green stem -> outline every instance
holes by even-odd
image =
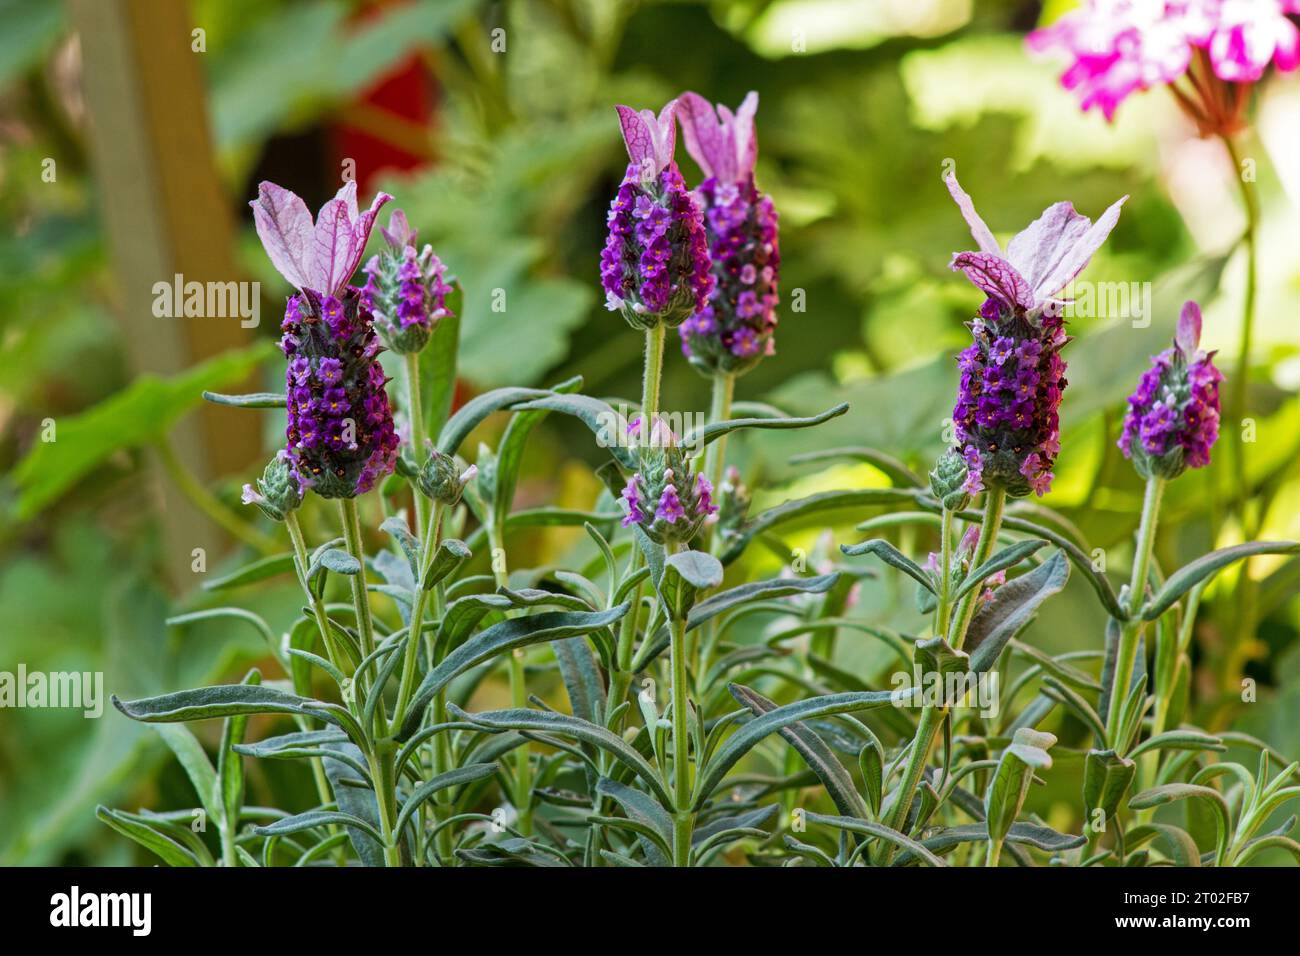
[[[532,833],[531,793],[532,789],[530,749],[526,742],[515,749],[515,767],[514,800],[518,816],[517,827],[526,837]],[[509,678],[512,707],[523,708],[527,706],[527,693],[522,649],[516,649],[509,654]],[[494,523],[489,523],[488,533],[494,579],[498,588],[508,587],[508,571],[504,559],[505,554],[501,529]]]
[[[979,537],[969,565],[973,569],[978,567],[991,557],[1001,525],[1005,505],[1006,493],[1002,487],[996,486],[986,492],[985,509]],[[974,588],[958,601],[948,632],[948,643],[955,649],[961,648],[978,604],[981,588]]]
[[[420,388],[419,353],[413,352],[405,354],[408,414],[411,428],[411,444],[418,458],[424,451],[425,434],[421,392]],[[418,489],[413,489],[415,528],[422,533],[425,528],[425,512],[426,508],[423,496]]]
[[[720,373],[713,376],[709,424],[730,419],[734,391],[735,375]],[[725,462],[725,452],[727,436],[723,435],[708,446],[706,450],[706,462],[705,473],[715,490],[721,486]]]
[[[662,323],[645,332],[645,349],[641,411],[645,434],[649,435],[653,420],[659,411],[661,381],[666,330]]]
[[[322,640],[327,656],[335,666],[346,673],[348,658],[336,643],[322,602],[309,585],[306,576],[310,558],[303,534],[295,512],[286,514],[285,523],[294,546],[297,563],[296,570],[301,584],[309,600]]]
[[[670,661],[672,673],[671,685],[673,768],[675,811],[673,817],[673,865],[679,867],[689,866],[694,816],[691,810],[691,770],[689,758],[690,731],[689,724],[689,691],[685,641],[687,621],[685,616],[672,620],[671,630]]]
[[[395,732],[404,720],[413,690],[419,652],[422,642],[424,613],[430,592],[424,588],[422,584],[438,548],[438,540],[443,507],[435,501],[428,527],[420,526],[422,537],[422,551],[415,596],[411,613],[408,636],[399,686],[398,698],[391,732]],[[423,496],[417,490],[415,497],[418,502]]]
[[[360,566],[358,573],[350,576],[351,591],[357,618],[358,631],[361,637],[363,658],[368,657],[374,650],[374,629],[366,590],[365,557],[358,511],[354,498],[341,498],[339,502],[346,549]],[[382,710],[382,706],[376,709],[376,713]]]
[[[1137,535],[1135,555],[1125,609],[1127,618],[1123,623],[1116,658],[1106,724],[1109,741],[1114,748],[1119,742],[1115,739],[1123,706],[1128,695],[1130,682],[1143,624],[1137,615],[1143,603],[1158,520],[1159,509],[1165,483],[1164,479],[1152,475],[1147,481],[1141,517]]]
[[[950,583],[952,552],[952,527],[953,519],[952,512],[945,508],[942,514],[941,529],[940,591],[937,602],[935,634],[946,635],[950,624],[951,603],[950,596]]]
[[[170,442],[164,438],[155,443],[155,447],[166,472],[181,491],[203,514],[234,537],[265,555],[275,554],[278,549],[277,543],[230,510],[197,479],[182,463]]]
[[[904,834],[907,820],[915,793],[928,760],[937,730],[942,724],[942,709],[924,705],[898,790],[898,794],[890,814],[889,827]],[[894,856],[895,848],[893,844],[886,844],[883,853],[883,862],[887,863]]]
[[[1238,182],[1247,223],[1244,238],[1247,255],[1247,270],[1239,348],[1239,360],[1236,374],[1233,378],[1230,406],[1231,432],[1233,440],[1237,501],[1241,503],[1244,512],[1246,483],[1245,452],[1241,423],[1245,417],[1257,289],[1258,258],[1257,243],[1259,212],[1257,197],[1249,182],[1243,177],[1240,153],[1230,135],[1222,137],[1233,165],[1233,173]],[[1253,537],[1253,531],[1245,530],[1246,538]]]

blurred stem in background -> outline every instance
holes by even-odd
[[[154,447],[167,474],[181,492],[206,516],[237,539],[266,556],[276,553],[280,548],[277,543],[231,510],[199,481],[185,466],[177,454],[170,441],[164,438],[155,443]]]
[[[1253,540],[1258,536],[1263,520],[1263,505],[1251,495],[1246,463],[1244,430],[1247,408],[1255,307],[1257,294],[1259,204],[1252,182],[1244,173],[1240,151],[1231,134],[1223,134],[1221,138],[1228,152],[1240,191],[1246,222],[1242,239],[1246,252],[1246,273],[1239,347],[1239,358],[1228,404],[1234,479],[1233,510],[1238,520],[1243,540]],[[1228,691],[1237,682],[1245,644],[1253,640],[1257,624],[1256,589],[1251,573],[1252,561],[1248,558],[1241,562],[1237,575],[1235,591],[1235,615],[1232,644],[1225,653],[1221,676],[1223,690]]]

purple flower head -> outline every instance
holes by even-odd
[[[743,374],[774,350],[780,259],[777,214],[770,198],[756,188],[753,173],[758,149],[753,124],[759,97],[751,91],[734,114],[720,103],[716,108],[697,94],[688,92],[680,96],[678,113],[687,149],[707,176],[696,192],[702,207],[715,285],[706,305],[679,328],[684,355],[704,374]]]
[[[1214,355],[1199,349],[1202,322],[1199,306],[1190,301],[1185,304],[1179,319],[1173,347],[1153,357],[1152,364],[1140,379],[1137,389],[1129,399],[1119,447],[1143,477],[1177,478],[1187,467],[1199,468],[1209,464],[1211,449],[1218,436],[1220,417],[1219,385],[1223,378],[1213,361]]]
[[[323,206],[314,222],[303,200],[290,191],[269,182],[259,184],[258,199],[251,202],[257,233],[272,263],[285,279],[302,292],[312,291],[322,296],[337,296],[345,287],[360,263],[378,212],[393,197],[383,192],[376,195],[369,209],[362,213],[358,210],[355,181],[349,181]]]
[[[371,258],[365,266],[367,281],[362,291],[363,305],[372,312],[377,330],[385,345],[401,354],[421,351],[441,319],[450,314],[446,301],[453,288],[446,281],[446,268],[428,244],[418,251],[415,245],[416,231],[410,227],[403,212],[399,208],[392,213],[388,229],[381,229],[389,247]]]
[[[715,283],[710,270],[709,251],[700,210],[687,190],[674,160],[676,100],[670,102],[656,118],[649,110],[638,113],[625,106],[617,107],[631,161],[608,213],[609,234],[601,256],[601,277],[608,309],[620,312],[635,329],[650,329],[662,324],[675,328],[705,305]]]
[[[661,419],[656,419],[648,434],[639,419],[628,431],[637,438],[638,470],[629,477],[620,497],[625,509],[624,526],[637,525],[653,540],[659,543],[691,541],[708,517],[719,510],[713,502],[713,488],[707,479],[693,471],[691,460],[677,444],[671,431]]]
[[[960,271],[1001,309],[1015,314],[1033,316],[1062,304],[1055,296],[1080,273],[1117,223],[1122,205],[1128,197],[1124,196],[1107,209],[1096,223],[1077,213],[1070,202],[1056,203],[1010,241],[1004,252],[953,174],[946,177],[948,189],[970,228],[979,250],[954,254],[950,267]]]
[[[962,491],[971,495],[991,486],[1003,487],[1010,496],[1043,495],[1050,489],[1055,459],[1060,450],[1059,410],[1066,382],[1061,350],[1069,341],[1061,314],[1062,300],[1055,297],[1084,267],[1116,222],[1123,199],[1111,206],[1096,224],[1075,213],[1070,203],[1057,203],[1009,243],[1005,255],[954,176],[946,181],[981,251],[957,254],[952,267],[961,270],[989,297],[970,326],[974,342],[957,357],[961,380],[953,415],[956,445],[968,469]]]
[[[294,356],[286,368],[287,441],[285,456],[301,489],[310,487],[325,498],[353,497],[370,489],[377,480],[393,471],[399,442],[385,389],[386,379],[376,358],[379,348],[370,314],[362,305],[360,289],[348,288],[338,296],[322,297],[310,289],[290,297],[286,318],[287,333],[295,340]]]

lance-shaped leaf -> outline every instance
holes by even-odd
[[[265,392],[234,395],[204,390],[201,396],[208,402],[221,405],[246,408],[286,408],[286,396],[281,393]]]
[[[885,452],[870,447],[844,447],[808,452],[792,456],[789,460],[791,465],[795,465],[832,460],[847,459],[868,463],[882,472],[897,486],[920,488],[925,487],[925,482],[901,460]]]
[[[441,791],[449,788],[463,785],[492,776],[498,771],[497,763],[477,763],[461,767],[436,775],[413,791],[402,805],[394,829],[395,833],[400,837],[411,817],[423,803]]]
[[[185,771],[202,805],[212,819],[219,824],[224,820],[224,805],[218,792],[216,771],[199,741],[186,726],[175,724],[158,724],[154,727]]]
[[[870,691],[825,695],[780,706],[746,723],[713,753],[701,770],[696,786],[694,807],[697,811],[704,805],[710,795],[721,783],[729,769],[764,738],[788,725],[805,720],[889,706],[897,697],[892,691]],[[754,692],[740,685],[735,685],[741,691]]]
[[[604,681],[596,655],[585,637],[572,637],[551,642],[570,703],[571,712],[576,716],[595,723],[602,719],[606,704],[606,694]]]
[[[728,541],[727,550],[719,557],[724,565],[732,563],[742,553],[753,538],[783,525],[795,525],[823,513],[917,500],[920,492],[910,489],[884,488],[868,488],[817,493],[803,498],[790,500],[763,512],[744,524],[737,535]]]
[[[1046,546],[1047,542],[1042,540],[1018,542],[1004,549],[970,572],[962,581],[953,598],[959,598],[978,586],[989,577],[999,572],[1013,567],[1030,555]]]
[[[494,477],[492,501],[492,522],[497,528],[502,526],[512,506],[527,439],[533,430],[549,413],[548,409],[534,407],[525,410],[522,406],[513,413],[497,448],[496,473]],[[583,378],[576,376],[551,388],[557,397],[574,392],[582,386]]]
[[[448,455],[454,455],[473,429],[495,412],[550,394],[547,390],[521,387],[507,387],[492,390],[475,397],[463,405],[443,426],[436,444],[439,451]]]
[[[839,572],[832,572],[824,575],[804,578],[776,578],[745,583],[718,593],[695,605],[691,610],[689,617],[688,630],[692,630],[713,618],[734,608],[758,601],[766,601],[797,594],[824,593],[834,586],[841,576]]]
[[[936,590],[935,583],[927,572],[887,541],[883,539],[873,539],[854,545],[845,545],[840,548],[845,555],[854,556],[865,554],[872,554],[891,566],[906,573],[924,588],[932,593]]]
[[[1231,830],[1231,812],[1224,796],[1211,787],[1182,783],[1171,783],[1146,790],[1132,797],[1128,803],[1129,808],[1135,810],[1149,809],[1184,799],[1200,799],[1209,804],[1215,813],[1217,833],[1215,860],[1222,863],[1226,854]]]
[[[322,765],[339,811],[364,822],[365,826],[344,825],[351,843],[363,865],[377,868],[385,863],[382,842],[379,838],[380,825],[376,795],[371,788],[352,785],[349,781],[354,772],[353,764],[365,765],[365,758],[359,748],[350,743],[339,747],[348,759],[347,763],[331,754],[322,758]]]
[[[1052,853],[1058,853],[1083,846],[1087,841],[1085,836],[1065,834],[1043,825],[1026,822],[1019,822],[1012,825],[1005,837],[1006,844],[1026,845]],[[936,854],[942,854],[963,843],[980,842],[988,839],[987,824],[982,822],[943,829],[921,841],[922,845]],[[904,852],[897,857],[896,863],[901,866],[911,861],[911,853]]]
[[[687,433],[682,442],[683,446],[688,448],[703,447],[731,432],[746,428],[773,429],[792,429],[816,426],[846,413],[849,408],[848,403],[841,403],[817,415],[808,417],[758,417],[724,420],[711,423]]]
[[[131,719],[146,722],[174,722],[257,714],[276,713],[317,716],[312,709],[322,706],[322,702],[266,686],[242,684],[212,686],[123,702],[115,694],[111,699],[116,708]]]
[[[616,802],[629,819],[648,827],[654,835],[639,834],[638,838],[649,862],[655,866],[667,866],[670,858],[673,839],[673,821],[668,811],[648,794],[608,778],[601,778],[596,785],[597,794],[608,797]]]
[[[198,861],[191,852],[170,836],[161,831],[146,818],[100,805],[96,807],[96,817],[108,826],[154,853],[168,865],[174,867],[193,867],[198,865]]]
[[[946,867],[946,863],[922,844],[887,826],[869,821],[842,816],[829,816],[810,812],[805,815],[809,823],[825,825],[856,834],[880,839],[914,855],[931,866]]]
[[[348,813],[337,811],[312,810],[277,820],[269,824],[252,828],[255,835],[263,836],[279,836],[330,825],[340,825],[361,830],[368,836],[377,841],[381,840],[379,831],[365,820]]]
[[[806,723],[799,722],[780,728],[778,732],[793,747],[822,782],[839,812],[847,816],[866,818],[870,816],[866,803],[856,789],[851,775],[816,731]],[[755,716],[760,717],[778,708],[774,702],[751,689],[732,683],[728,688],[733,696]]]
[[[1063,553],[1058,550],[1043,564],[995,589],[991,600],[976,612],[968,630],[967,646],[971,648],[971,670],[979,674],[992,668],[1009,640],[1027,625],[1037,610],[1047,598],[1063,589],[1068,579],[1070,566]]]
[[[700,551],[686,550],[668,555],[665,559],[662,577],[658,585],[659,594],[667,610],[673,618],[679,620],[687,616],[695,603],[700,592],[710,590],[721,584],[724,572],[721,563],[711,555]]]
[[[1149,843],[1177,867],[1201,867],[1201,854],[1193,838],[1182,828],[1168,824],[1156,823],[1135,825],[1125,833],[1125,846],[1134,850]],[[1244,863],[1244,859],[1237,862]]]
[[[589,428],[597,438],[598,444],[609,452],[622,468],[632,472],[637,466],[636,457],[628,446],[624,432],[626,426],[618,412],[606,402],[588,395],[548,393],[518,406],[519,410],[533,409],[558,412],[575,417]]]
[[[438,693],[460,674],[477,665],[509,653],[517,648],[561,638],[578,636],[614,623],[624,616],[630,608],[630,603],[626,602],[611,609],[597,612],[547,612],[505,620],[488,628],[457,647],[428,672],[417,689],[403,723],[398,739],[405,741],[418,730],[424,710]]]
[[[641,754],[620,736],[599,725],[572,716],[550,711],[540,711],[521,708],[469,714],[450,704],[448,709],[454,718],[466,720],[494,732],[513,730],[528,734],[552,735],[570,738],[589,744],[608,753],[639,776],[662,806],[672,806],[672,798],[666,790],[655,769]]]
[[[294,570],[294,556],[292,551],[259,559],[218,578],[206,581],[201,585],[205,591],[216,591],[234,588],[268,579]]]
[[[1176,729],[1155,735],[1140,743],[1129,752],[1128,756],[1134,758],[1146,752],[1161,749],[1196,751],[1224,752],[1228,749],[1221,738],[1192,729]]]
[[[1286,554],[1300,552],[1300,542],[1249,542],[1217,550],[1194,560],[1171,574],[1148,604],[1142,610],[1142,618],[1149,621],[1158,618],[1186,593],[1202,581],[1206,581],[1225,567],[1239,560],[1261,554]]]
[[[1017,730],[1010,745],[1004,750],[993,778],[989,785],[985,801],[985,814],[988,830],[991,859],[995,860],[1010,829],[1020,812],[1035,770],[1051,768],[1052,761],[1047,751],[1056,741],[1055,735],[1026,728]]]
[[[1105,820],[1109,820],[1114,816],[1136,773],[1136,763],[1131,759],[1119,756],[1114,750],[1094,750],[1089,751],[1085,759],[1083,787],[1083,796],[1086,815],[1084,824],[1093,829],[1095,811],[1101,810]]]
[[[455,538],[441,541],[421,584],[422,589],[426,591],[432,590],[438,583],[454,573],[471,555],[470,548],[463,542]]]

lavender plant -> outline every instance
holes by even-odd
[[[980,248],[951,260],[986,295],[959,363],[954,443],[924,478],[881,449],[834,449],[799,462],[847,456],[874,464],[890,485],[823,491],[762,510],[722,443],[739,432],[813,427],[849,411],[843,404],[802,419],[759,405],[730,416],[733,380],[769,348],[777,303],[776,212],[753,184],[753,96],[733,115],[688,93],[657,114],[618,109],[631,164],[613,203],[600,276],[611,307],[647,336],[640,414],[627,426],[611,402],[582,393],[582,380],[481,393],[452,414],[419,385],[424,349],[441,376],[454,377],[457,289],[436,255],[395,212],[361,289],[352,284],[384,194],[360,214],[351,183],[313,219],[297,196],[264,183],[253,213],[268,256],[293,288],[284,324],[285,394],[208,397],[227,406],[286,409],[286,443],[244,495],[270,521],[282,524],[293,548],[215,582],[215,591],[291,572],[305,604],[283,635],[248,609],[218,606],[173,621],[230,617],[261,628],[282,675],[114,703],[126,717],[154,724],[180,760],[220,838],[217,853],[171,815],[100,809],[100,818],[171,865],[696,866],[722,862],[801,866],[1246,864],[1272,848],[1300,855],[1289,826],[1264,830],[1276,810],[1300,794],[1300,768],[1243,733],[1208,734],[1185,724],[1189,640],[1202,590],[1217,572],[1247,555],[1300,551],[1297,542],[1249,542],[1213,552],[1163,576],[1151,560],[1162,489],[1188,468],[1207,464],[1217,433],[1219,372],[1200,346],[1200,310],[1188,304],[1172,348],[1156,357],[1133,397],[1120,441],[1148,486],[1129,584],[1117,592],[1079,532],[1048,508],[1016,500],[1048,489],[1058,454],[1066,335],[1061,294],[1117,223],[1121,199],[1094,224],[1060,202],[1002,249],[953,177],[947,183]],[[550,413],[576,417],[603,451],[603,490],[587,511],[514,508],[530,432]],[[722,384],[708,422],[677,436],[660,415],[664,330],[680,326],[689,359]],[[1053,656],[1036,643],[1037,611],[1066,585],[1073,568],[1112,621],[1090,652]],[[877,537],[836,548],[828,531],[809,557],[766,579],[742,573],[752,545],[780,546],[780,532],[847,512]],[[244,759],[304,762],[319,803],[299,813],[245,806]],[[511,567],[512,535],[537,524],[581,526],[592,554],[569,568]],[[893,587],[859,557],[873,557],[917,587],[917,633],[900,633],[864,615],[863,589]],[[1029,794],[1065,752],[1084,765],[1073,828],[1056,829],[1036,814]],[[838,653],[847,637],[877,643],[891,659],[892,676],[852,670]],[[404,357],[407,387],[394,397],[410,432],[400,441],[379,356],[384,346]],[[672,160],[677,119],[707,178],[692,197]],[[1210,834],[1155,815],[1162,805],[1195,798],[1212,812]],[[475,711],[476,689],[497,674],[509,682],[510,707]],[[509,417],[496,447],[463,448],[479,424],[498,412]],[[225,721],[215,766],[185,721]],[[292,721],[259,741],[247,739],[254,714]],[[1230,745],[1259,751],[1256,771],[1218,758]],[[569,706],[536,695],[556,673]],[[324,529],[320,498],[337,502],[337,529]],[[919,563],[896,540],[929,552]]]

